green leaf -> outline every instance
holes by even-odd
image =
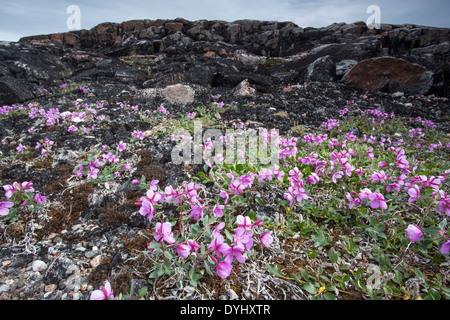
[[[144,287],[140,289],[138,293],[139,298],[140,297],[143,297],[148,291],[147,287]]]
[[[333,263],[337,263],[337,262],[339,258],[339,253],[335,250],[333,249],[335,248],[330,248],[328,252],[329,257],[330,259]]]
[[[256,214],[253,209],[250,209],[248,213],[248,215],[252,221],[256,221],[257,220],[256,218]]]
[[[260,205],[262,206],[266,206],[265,205],[261,198],[259,197],[255,197],[255,202]]]
[[[169,259],[173,259],[175,257],[174,253],[173,253],[170,251],[164,251],[164,256],[168,258]]]
[[[336,300],[336,297],[332,294],[328,292],[327,292],[323,294],[324,299],[327,300]]]
[[[161,247],[160,243],[155,241],[151,242],[148,246],[149,249],[157,249]]]
[[[303,284],[301,288],[305,290],[311,294],[316,294],[317,292],[316,287],[310,283],[306,283],[304,284]]]
[[[278,267],[272,264],[266,264],[267,269],[276,276],[279,277],[284,277],[283,273],[279,269]]]
[[[198,236],[201,232],[201,227],[199,225],[195,224],[191,226],[191,233],[193,237],[194,237]]]
[[[209,264],[205,259],[204,263],[206,272],[210,275],[213,276],[214,276],[214,275],[209,266]]]
[[[158,272],[160,270],[156,270],[154,271],[149,274],[149,278],[155,278],[159,277]]]

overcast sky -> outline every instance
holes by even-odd
[[[377,5],[380,9],[380,23],[402,24],[407,23],[439,27],[450,27],[450,0],[411,0],[407,1],[379,0],[238,0],[171,0],[167,1],[161,0],[120,0],[18,0],[10,1],[0,0],[0,40],[17,41],[22,37],[32,35],[45,34],[70,31],[67,24],[71,14],[66,12],[69,5],[77,5],[80,10],[80,29],[90,29],[103,22],[120,22],[136,19],[166,19],[183,18],[193,21],[202,19],[232,21],[243,19],[278,21],[291,21],[302,27],[324,27],[336,22],[343,22],[350,23],[358,21],[367,21],[373,12],[367,13],[367,8],[371,5]]]

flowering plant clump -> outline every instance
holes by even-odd
[[[131,164],[126,162],[122,159],[121,159],[119,154],[127,149],[127,143],[120,141],[115,149],[111,149],[110,147],[105,145],[92,147],[86,160],[80,163],[76,168],[76,176],[80,178],[86,178],[89,182],[98,183],[109,181],[120,178],[127,174],[131,168]]]
[[[148,146],[145,139],[152,138],[153,133],[164,134],[176,127],[187,129],[172,139],[178,142],[195,143],[189,134],[194,130],[196,120],[213,129],[223,124],[222,117],[233,106],[227,106],[216,94],[209,108],[199,107],[176,114],[162,106],[145,112],[137,105],[120,104],[120,109],[153,126],[150,131],[131,130],[129,142],[122,138],[107,146],[100,141],[71,163],[77,178],[97,184],[108,181],[132,179],[132,184],[139,186],[142,193],[135,206],[151,232],[143,254],[152,261],[147,274],[154,288],[175,280],[178,289],[188,282],[195,287],[204,276],[209,275],[228,285],[258,273],[253,270],[240,279],[239,274],[255,266],[287,282],[305,297],[312,299],[335,299],[343,295],[361,294],[372,299],[450,299],[448,260],[450,249],[448,219],[450,215],[449,160],[450,143],[448,137],[436,131],[436,123],[418,117],[403,119],[379,109],[360,110],[358,101],[349,100],[344,108],[316,128],[297,126],[281,137],[276,130],[265,129],[260,131],[265,146],[273,142],[278,146],[277,162],[269,164],[250,161],[250,145],[236,151],[237,161],[216,150],[214,156],[204,160],[203,170],[193,175],[188,164],[184,168],[191,179],[180,185],[162,185],[159,181],[133,178],[134,151]],[[98,127],[105,127],[102,102],[95,105],[81,104],[79,100],[62,112],[57,108],[43,109],[37,104],[3,106],[0,110],[0,118],[18,115],[37,123],[27,131],[34,134],[42,127],[60,125],[66,135],[99,134]],[[35,190],[31,181],[4,184],[5,197],[0,203],[0,217],[7,222],[22,221],[45,205],[47,198]],[[1,158],[2,162],[14,163],[26,159],[27,171],[32,162],[27,158],[34,153],[46,158],[58,147],[49,137],[33,137],[33,143],[14,135],[10,158]],[[141,298],[145,292],[113,295],[111,284],[107,282],[90,296],[94,300]],[[232,128],[246,133],[255,123],[230,120]],[[203,151],[214,151],[215,145],[210,137],[199,142]],[[76,84],[60,88],[88,94],[94,95],[83,86]],[[221,136],[220,143],[232,142],[235,137]],[[248,107],[260,106],[252,102]]]
[[[212,182],[223,187],[218,191],[223,205],[217,212],[234,212],[242,222],[240,214],[248,204],[266,205],[262,199],[254,196],[256,191],[279,189],[283,196],[269,205],[285,211],[293,232],[297,232],[314,240],[314,246],[319,250],[331,244],[334,238],[326,235],[325,224],[314,228],[302,218],[299,222],[297,214],[327,222],[331,221],[336,225],[353,226],[372,239],[374,250],[378,252],[389,249],[406,250],[415,247],[420,253],[437,261],[443,261],[450,248],[447,220],[450,210],[448,190],[449,161],[440,161],[440,153],[446,154],[450,145],[434,140],[432,122],[422,122],[419,138],[413,138],[410,132],[400,124],[393,113],[389,114],[376,110],[368,110],[358,115],[350,111],[350,107],[340,111],[341,120],[330,119],[322,125],[324,132],[307,133],[300,137],[275,137],[279,147],[279,165],[272,166],[223,164],[207,164],[211,169],[208,177],[201,173],[204,182]],[[226,251],[217,251],[215,258],[227,252],[239,263],[244,262],[245,245],[252,237],[241,229],[235,229],[233,237],[224,237],[241,243],[240,247],[226,242]],[[229,275],[231,257],[216,262],[216,273],[220,276]],[[385,274],[391,273],[391,265],[383,253],[376,256]],[[306,276],[293,275],[309,293],[318,291],[305,282]],[[179,248],[181,254],[196,252],[194,244],[188,242]],[[326,298],[334,298],[333,290],[340,290],[329,282],[320,292],[328,290]],[[192,214],[196,219],[204,213],[201,205],[192,207]],[[334,263],[339,261],[339,252],[331,248],[329,254]],[[222,238],[218,238],[212,247],[207,246],[204,250],[223,246]],[[395,283],[387,283],[387,292],[398,292]],[[335,276],[340,279],[348,278],[350,274],[340,271]],[[282,274],[272,265],[268,265],[268,269],[277,275]],[[376,294],[366,287],[362,287],[375,299]],[[406,146],[414,144],[414,155]],[[392,131],[386,135],[381,132],[395,129],[401,132]],[[225,226],[232,226],[227,220],[225,213]],[[245,159],[245,150],[238,151]],[[429,162],[430,157],[435,157],[436,162]],[[260,242],[264,243],[265,236],[261,235]],[[167,225],[165,230],[171,235],[171,231]],[[353,276],[361,279],[361,272]],[[266,239],[274,240],[272,235]],[[343,281],[341,289],[346,288]]]
[[[194,286],[201,277],[200,268],[204,268],[208,274],[225,278],[229,277],[235,264],[245,263],[246,257],[251,255],[256,241],[264,246],[269,246],[273,240],[269,231],[261,232],[262,220],[252,221],[249,216],[239,215],[231,217],[225,205],[207,203],[200,197],[199,193],[201,186],[192,182],[179,187],[167,186],[163,191],[158,188],[158,181],[154,180],[149,184],[144,181],[134,180],[147,192],[137,203],[140,207],[139,212],[150,222],[156,221],[153,234],[154,238],[148,245],[148,249],[156,256],[161,258],[155,264],[155,270],[150,274],[150,278],[158,278],[164,275],[172,275],[177,270],[183,270]],[[179,209],[179,218],[171,221],[163,221],[158,208],[164,203],[176,205]],[[186,222],[192,222],[188,228]]]
[[[13,222],[21,218],[25,215],[31,215],[35,211],[39,211],[46,200],[46,197],[35,191],[33,187],[33,183],[31,182],[15,182],[9,185],[3,185],[6,199],[0,202],[0,217],[1,217],[8,221]]]

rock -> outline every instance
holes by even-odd
[[[167,87],[163,89],[161,93],[165,100],[171,103],[185,105],[197,102],[205,104],[209,101],[210,97],[210,91],[205,87],[199,85],[195,85],[176,84]]]
[[[184,84],[177,84],[173,85],[169,85],[163,89],[155,88],[151,88],[143,89],[138,92],[135,97],[136,100],[161,98],[167,102],[176,105],[185,105],[195,103],[207,104],[210,99],[210,90],[207,88],[199,85],[191,84],[190,85]]]
[[[414,54],[418,55],[429,54],[429,53],[434,54],[443,55],[449,52],[450,50],[450,42],[446,41],[439,44],[427,46],[425,47],[415,48],[411,50],[411,53]]]
[[[169,22],[164,25],[169,35],[173,34],[182,30],[183,26],[183,24],[178,22]]]
[[[421,66],[404,60],[390,57],[383,57],[365,60],[360,62],[356,65],[344,76],[343,80],[345,84],[351,87],[388,92],[393,93],[399,91],[409,94],[424,94],[428,93],[433,84],[433,73]]]
[[[40,260],[35,260],[32,264],[32,270],[35,271],[42,272],[46,270],[47,268],[47,264],[44,262]]]
[[[33,86],[28,81],[24,79],[5,78],[0,80],[0,105],[8,105],[29,100],[34,98],[38,95],[34,91]]]
[[[342,60],[337,63],[336,64],[336,77],[341,78],[353,68],[358,62],[355,60]]]
[[[231,95],[236,98],[255,98],[256,96],[256,89],[250,86],[248,79],[245,79],[240,83],[231,91]]]
[[[401,92],[398,91],[394,93],[393,92],[392,97],[397,98],[404,96],[404,94],[405,93]]]
[[[318,58],[306,68],[305,82],[314,82],[316,81],[321,82],[325,82],[334,81],[336,77],[336,68],[334,63],[329,55]]]

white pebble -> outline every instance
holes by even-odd
[[[32,264],[32,270],[36,272],[36,271],[39,272],[45,271],[47,268],[47,264],[44,262],[40,260],[35,260]]]

